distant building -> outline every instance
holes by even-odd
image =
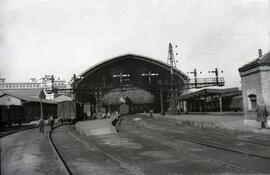
[[[35,83],[39,83],[43,89],[47,90],[45,91],[50,91],[60,89],[65,89],[67,88],[67,84],[65,80],[61,79],[58,77],[56,78],[52,75],[46,75],[43,77],[38,79],[34,78],[31,78],[31,82]]]
[[[0,96],[0,113],[2,117],[0,122],[17,122],[19,121],[12,121],[15,119],[21,120],[19,122],[28,122],[41,119],[40,118],[40,99],[37,97],[28,97],[16,95],[16,94],[5,93],[1,95]],[[53,100],[42,99],[43,107],[43,115],[46,117],[51,116],[51,115],[56,118],[57,116],[57,101]]]
[[[256,118],[256,108],[259,101],[259,99],[263,98],[265,103],[268,105],[268,109],[269,109],[270,103],[270,52],[266,54],[262,55],[262,52],[260,48],[259,51],[259,57],[256,59],[246,64],[239,68],[239,72],[241,77],[242,89],[243,103],[245,115],[244,125],[251,125],[255,126],[257,125]]]
[[[7,82],[3,81],[1,82],[0,83],[0,95],[6,92],[12,91],[25,90],[35,89],[39,89],[41,88],[41,84],[39,83],[23,82],[16,83],[14,82]]]
[[[37,79],[32,77],[30,82],[6,82],[4,78],[0,78],[0,95],[7,92],[13,93],[20,95],[20,91],[23,94],[25,94],[25,92],[42,89],[42,88],[46,90],[47,94],[49,99],[53,99],[55,95],[53,92],[57,92],[59,90],[64,90],[70,87],[66,82],[65,80],[58,78],[54,78],[54,76],[52,75],[45,75],[44,77]],[[36,96],[36,94],[33,95]]]
[[[5,82],[5,78],[0,78],[0,83],[4,83]]]

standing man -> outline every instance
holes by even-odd
[[[117,119],[116,128],[117,132],[119,132],[121,125],[121,123],[123,119],[123,117],[128,115],[129,111],[129,106],[125,103],[123,104],[121,104],[120,107],[120,114],[118,118]]]
[[[44,128],[45,122],[43,116],[39,121],[39,131],[43,133],[44,132]]]
[[[49,124],[52,132],[54,125],[54,120],[52,115],[51,114],[49,121]]]
[[[257,110],[256,108],[257,114],[257,121],[260,122],[261,126],[261,128],[268,128],[267,120],[268,114],[267,108],[266,104],[265,104],[263,99],[261,98],[258,105],[257,106]]]

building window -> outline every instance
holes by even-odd
[[[255,94],[251,94],[248,96],[249,98],[251,106],[250,104],[250,110],[252,111],[256,111],[257,106],[257,102],[256,95]]]

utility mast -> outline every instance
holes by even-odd
[[[171,65],[170,66],[170,82],[171,86],[170,93],[170,113],[174,115],[176,111],[175,108],[175,100],[174,96],[175,98],[174,85],[174,77],[173,72],[174,74],[174,69],[176,69],[176,64],[174,55],[173,50],[172,44],[170,42],[169,44],[169,48],[168,53],[167,64]]]
[[[172,44],[170,42],[169,44],[169,48],[168,53],[167,64],[169,64],[172,68],[176,68],[176,64],[174,55],[173,50]]]

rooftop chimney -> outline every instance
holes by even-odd
[[[260,49],[258,49],[259,57],[259,59],[262,55],[262,50]]]

